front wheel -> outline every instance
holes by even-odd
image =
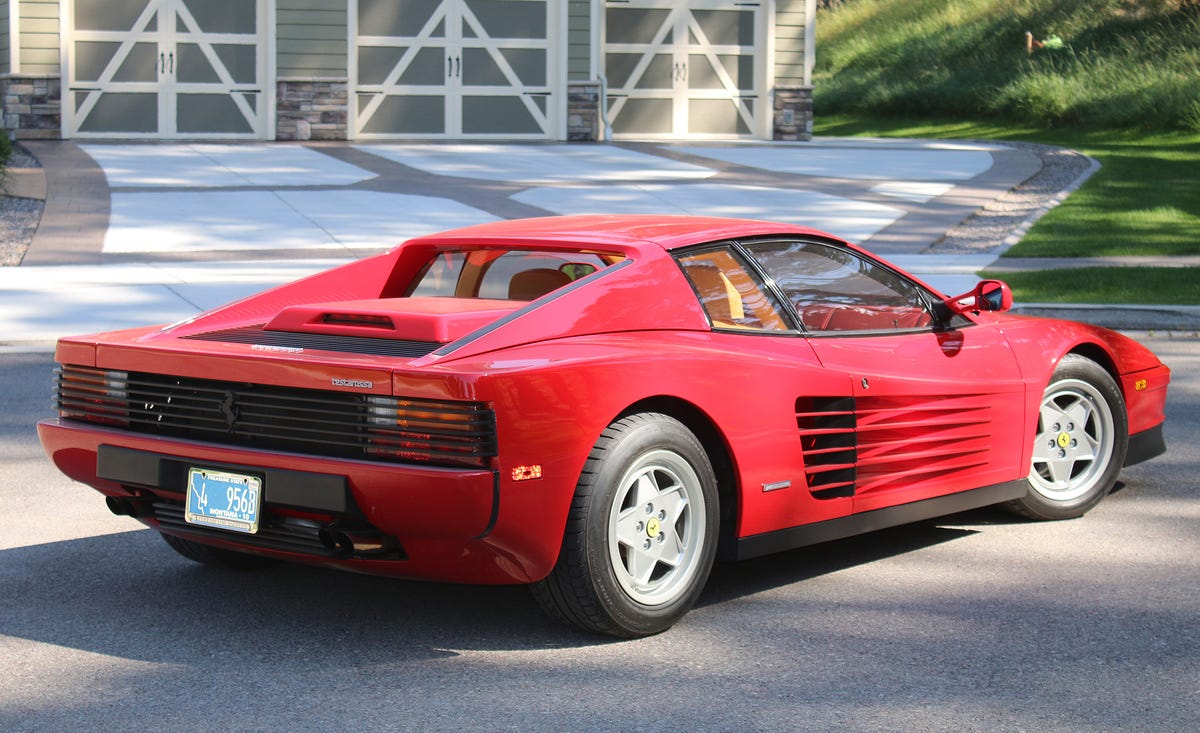
[[[1007,505],[1015,512],[1033,519],[1065,519],[1081,516],[1101,501],[1110,491],[1124,462],[1128,444],[1128,423],[1123,395],[1111,375],[1094,361],[1071,353],[1062,360],[1045,391],[1041,404],[1033,449],[1028,493]]]
[[[709,458],[698,440],[683,424],[666,415],[648,413],[629,416],[610,424],[593,448],[578,483],[558,561],[548,577],[532,587],[535,598],[552,617],[585,630],[629,638],[659,633],[673,625],[693,606],[707,580],[716,549],[718,505],[715,476]]]

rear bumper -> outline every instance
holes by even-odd
[[[510,544],[493,534],[499,507],[499,483],[493,470],[457,469],[314,457],[300,454],[250,450],[191,441],[150,437],[56,418],[39,423],[38,430],[45,451],[63,473],[115,499],[109,504],[158,530],[217,546],[296,561],[391,576],[474,583],[509,583],[534,581],[529,564],[511,556]],[[312,528],[298,544],[272,540],[267,533],[256,537],[186,525],[180,517],[189,467],[219,468],[263,476],[264,514],[272,519],[272,529]],[[374,552],[357,552],[343,541],[353,532],[366,539],[363,546],[369,548],[381,537],[383,545]]]

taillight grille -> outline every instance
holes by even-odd
[[[80,419],[112,425],[128,425],[127,373],[123,372],[80,367],[65,367],[57,371],[55,405],[62,417]]]
[[[338,457],[456,467],[489,467],[496,452],[496,425],[494,412],[480,402],[414,399],[138,373],[129,373],[65,366],[59,371],[56,404],[62,417],[123,427],[134,432],[257,448]]]

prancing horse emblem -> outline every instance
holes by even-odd
[[[238,419],[238,412],[235,403],[235,398],[233,392],[226,392],[223,399],[219,404],[218,408],[225,421],[226,432],[231,434],[234,430]]]

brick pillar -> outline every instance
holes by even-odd
[[[567,141],[596,141],[600,139],[600,107],[601,89],[599,81],[568,81],[567,96]]]
[[[4,129],[15,139],[60,139],[62,130],[61,83],[58,76],[3,75],[0,79],[0,112]]]
[[[327,140],[346,140],[348,136],[348,83],[344,81],[289,81],[277,81],[276,139],[282,141]]]
[[[773,140],[810,140],[812,136],[813,108],[812,97],[812,87],[776,87],[774,95],[773,124]]]

